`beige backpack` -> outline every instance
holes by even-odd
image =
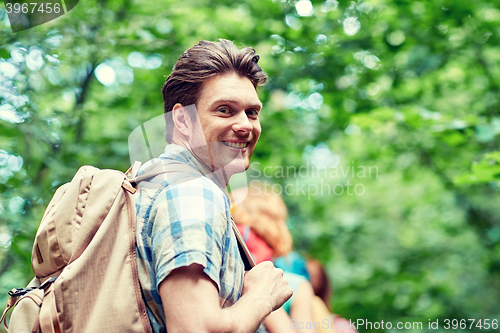
[[[140,163],[136,162],[125,174],[115,170],[100,170],[91,166],[81,167],[70,183],[63,185],[56,191],[45,212],[36,235],[32,253],[32,264],[35,277],[25,289],[14,289],[9,292],[11,297],[0,321],[10,333],[40,333],[152,332],[142,295],[137,270],[135,230],[136,226],[135,189],[133,185],[158,174],[177,170],[160,166],[135,179]],[[233,227],[246,268],[249,269],[255,264],[233,222]],[[15,306],[8,330],[6,322],[6,313]]]
[[[12,290],[8,306],[4,314],[17,302],[17,306],[12,314],[10,332],[152,332],[142,297],[138,278],[135,243],[135,202],[133,196],[136,191],[125,174],[114,170],[102,170],[89,166],[84,166],[78,170],[71,182],[60,187],[50,202],[45,212],[36,235],[32,253],[32,266],[36,277],[25,290]],[[128,171],[129,175],[139,167],[137,165]]]

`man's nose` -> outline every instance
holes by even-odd
[[[245,111],[242,111],[238,113],[234,119],[235,120],[233,124],[233,130],[236,132],[245,133],[245,134],[250,132],[253,130],[253,126],[248,117]]]

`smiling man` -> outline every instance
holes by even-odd
[[[163,154],[153,162],[145,164],[144,169],[159,161],[165,166],[167,173],[152,180],[158,186],[141,186],[137,203],[137,245],[139,276],[149,318],[154,332],[255,332],[264,318],[284,303],[291,295],[292,291],[282,276],[283,272],[268,262],[260,264],[245,273],[244,266],[231,225],[230,203],[225,189],[231,176],[247,169],[261,131],[259,116],[262,106],[255,88],[265,83],[268,78],[258,64],[259,57],[252,48],[239,49],[230,41],[214,42],[201,41],[181,56],[162,88],[167,125],[166,138],[168,143]],[[168,172],[175,169],[181,172]]]

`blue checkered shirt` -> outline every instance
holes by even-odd
[[[204,267],[204,273],[217,284],[219,295],[219,303],[222,308],[232,306],[241,296],[243,285],[244,267],[230,223],[230,204],[226,191],[220,187],[209,170],[202,164],[186,149],[174,144],[166,145],[164,153],[157,159],[147,162],[140,170],[146,169],[153,163],[165,163],[180,166],[189,166],[184,176],[175,173],[175,177],[169,178],[169,173],[157,177],[151,182],[139,182],[140,192],[136,200],[137,216],[137,227],[136,234],[139,277],[150,321],[154,332],[167,332],[164,311],[158,289],[159,284],[175,269],[196,263]]]

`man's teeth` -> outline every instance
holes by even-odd
[[[234,148],[242,149],[243,148],[247,147],[249,143],[247,142],[238,142],[240,143],[233,142],[229,142],[223,141],[223,143],[227,146]]]

